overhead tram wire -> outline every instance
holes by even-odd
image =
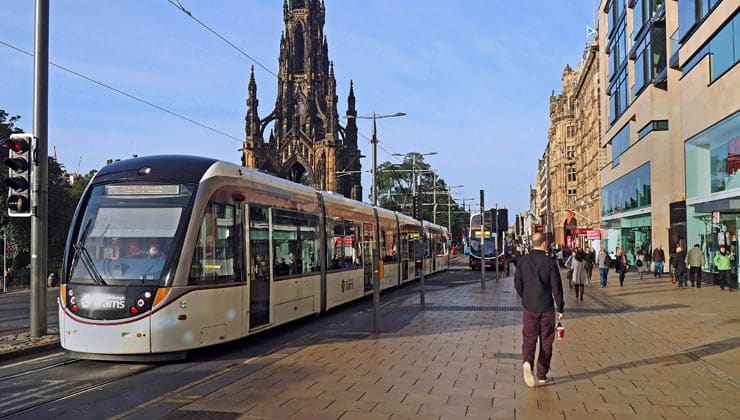
[[[241,143],[243,140],[212,127],[173,111],[134,95],[97,80],[66,67],[49,61],[49,65],[61,70],[108,89],[151,107],[206,129]],[[0,44],[26,55],[33,57],[33,53],[24,50],[6,42],[0,40]]]
[[[196,17],[189,11],[177,0],[166,0],[176,8],[181,11],[203,27],[216,36],[243,55],[276,78],[279,79],[278,75],[253,57],[246,53],[246,52],[210,27],[202,21]]]
[[[231,47],[261,68],[279,80],[279,76],[273,71],[232,42],[224,36],[193,15],[193,13],[186,9],[179,0],[167,0],[171,5],[189,17]],[[370,143],[372,141],[366,135],[361,132],[358,133]],[[380,149],[392,156],[393,154],[383,147],[379,146]],[[349,165],[344,171],[348,170]]]

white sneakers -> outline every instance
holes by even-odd
[[[526,385],[530,387],[534,387],[535,385],[535,379],[533,373],[532,367],[529,362],[524,362],[523,365],[523,371],[524,381]]]

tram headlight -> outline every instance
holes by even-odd
[[[141,298],[137,300],[137,303],[136,301],[138,307],[142,307],[144,306],[146,302],[145,302],[143,298],[142,300]]]

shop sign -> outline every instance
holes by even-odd
[[[591,229],[587,230],[586,235],[588,240],[596,240],[601,239],[601,230],[599,229]]]

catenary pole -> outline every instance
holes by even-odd
[[[48,193],[47,188],[48,158],[48,67],[49,35],[49,0],[36,0],[35,21],[34,66],[34,85],[33,126],[36,150],[31,152],[35,166],[32,186],[31,253],[30,333],[32,337],[39,337],[47,333],[46,299],[47,243],[47,205]]]

